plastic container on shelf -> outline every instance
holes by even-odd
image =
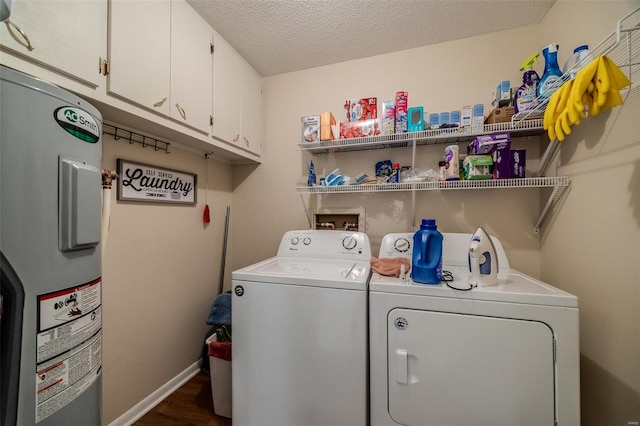
[[[425,284],[439,284],[442,280],[442,268],[443,236],[437,229],[435,219],[423,219],[419,230],[417,230],[413,237],[413,246],[411,272],[411,277],[414,282]]]
[[[572,71],[569,78],[571,79],[575,78],[577,71],[588,63],[588,59],[584,59],[589,55],[588,45],[581,45],[574,49],[572,56],[568,58],[564,65],[562,70],[564,75],[568,73],[566,72]],[[580,67],[576,67],[577,64]]]

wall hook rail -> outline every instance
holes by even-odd
[[[118,127],[107,123],[103,123],[103,129],[102,133],[113,136],[115,140],[125,139],[131,144],[137,143],[141,144],[143,148],[149,147],[153,147],[155,151],[163,151],[167,154],[169,154],[170,143],[142,134]]]

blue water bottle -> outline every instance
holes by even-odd
[[[413,244],[411,277],[414,282],[426,284],[439,284],[442,280],[442,269],[443,235],[437,230],[436,221],[433,219],[423,219],[419,230],[417,230],[413,237]]]

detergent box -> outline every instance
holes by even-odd
[[[471,124],[474,128],[478,127],[482,128],[484,124],[484,105],[482,104],[477,104],[473,106],[472,119]]]
[[[320,115],[315,115],[313,116],[305,116],[301,118],[302,126],[302,143],[316,142],[320,140]]]
[[[395,133],[406,133],[408,129],[408,92],[403,91],[401,92],[396,92],[395,101]]]
[[[440,125],[440,114],[436,113],[430,113],[428,116],[429,120],[429,124],[428,125],[430,129],[438,129]]]
[[[461,124],[461,115],[460,111],[456,110],[457,111],[451,111],[450,114],[450,124],[458,126],[462,125]]]
[[[373,119],[377,119],[377,98],[373,97],[374,98],[365,98],[349,100],[345,101],[344,107],[345,111],[345,121],[350,122]]]
[[[386,101],[382,103],[382,135],[389,135],[394,134],[395,130],[395,101]]]

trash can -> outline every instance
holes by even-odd
[[[228,418],[232,418],[232,379],[231,356],[231,343],[226,343],[218,342],[215,333],[205,341],[208,347],[210,376],[213,404],[215,414]]]

